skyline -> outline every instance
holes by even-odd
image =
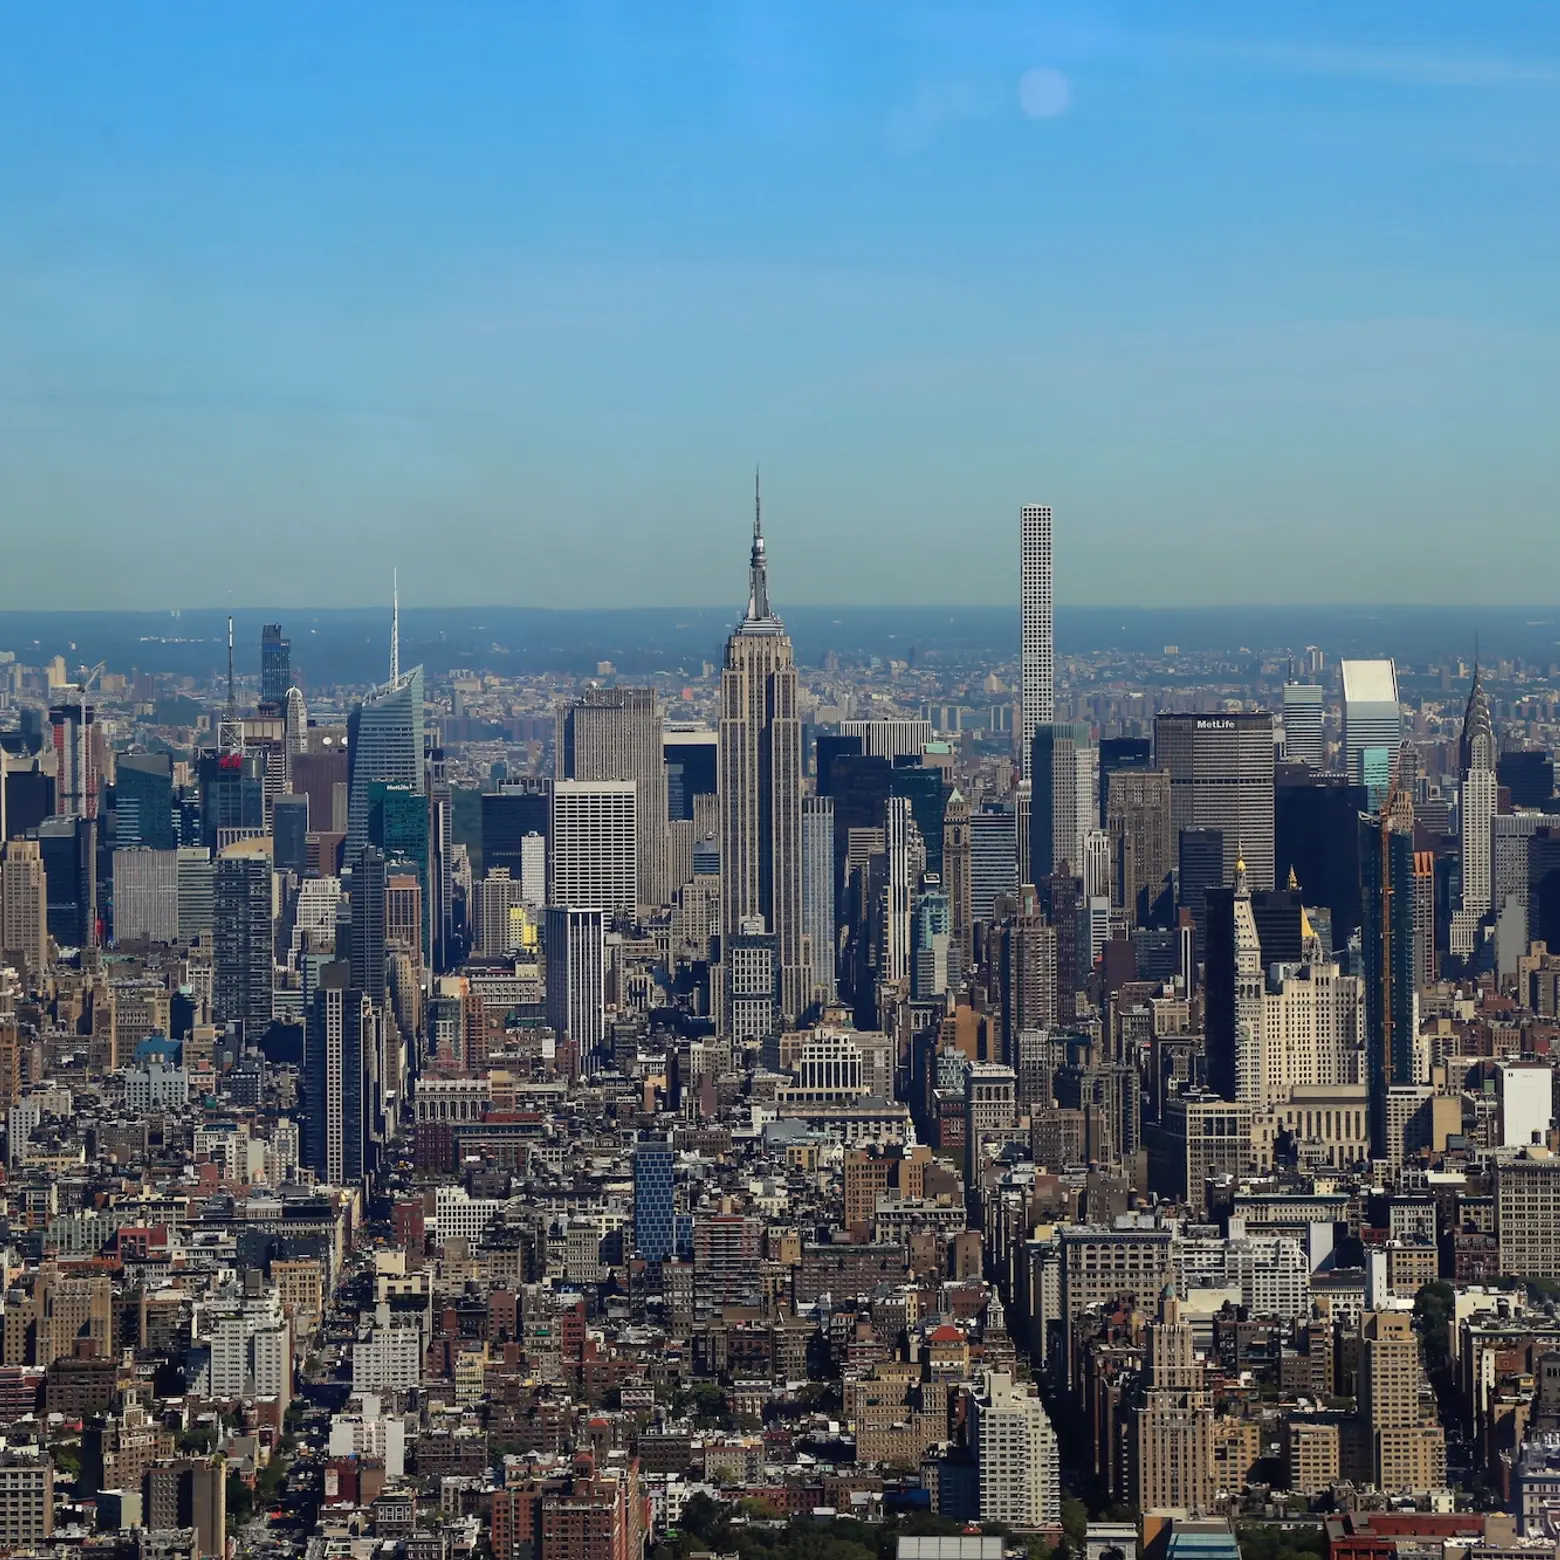
[[[1058,597],[1078,604],[1501,601],[1498,574],[1455,578],[1473,523],[1485,547],[1524,550],[1541,540],[1560,488],[1544,407],[1559,318],[1547,279],[1560,252],[1551,148],[1560,125],[1560,18],[1546,12],[1370,9],[1164,5],[1151,26],[1104,5],[829,6],[675,8],[652,29],[629,7],[555,16],[534,7],[379,7],[369,16],[276,5],[259,18],[149,6],[19,14],[0,71],[0,134],[26,151],[0,170],[0,510],[10,543],[0,606],[159,606],[221,601],[237,581],[284,609],[322,596],[368,606],[384,595],[362,560],[396,558],[428,605],[725,605],[731,598],[749,467],[761,459],[782,603],[1015,604],[1011,538],[1020,504],[1053,505]],[[79,544],[70,573],[56,568],[62,538]]]

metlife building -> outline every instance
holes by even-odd
[[[1155,765],[1171,777],[1171,831],[1177,840],[1182,829],[1205,828],[1221,830],[1224,844],[1224,884],[1234,882],[1236,862],[1243,857],[1252,891],[1274,888],[1274,797],[1275,741],[1274,716],[1269,712],[1243,712],[1230,714],[1163,714],[1155,720]]]

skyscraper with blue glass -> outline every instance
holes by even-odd
[[[675,1225],[673,1195],[673,1150],[666,1138],[644,1137],[636,1145],[634,1157],[634,1235],[637,1254],[648,1263],[666,1262],[673,1254],[675,1243]]]

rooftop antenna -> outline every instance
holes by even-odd
[[[234,620],[230,611],[227,620],[227,681],[226,720],[231,723],[236,719],[236,703],[234,669]]]
[[[398,595],[398,568],[394,568],[393,575],[392,630],[390,660],[390,680],[392,684],[397,683],[399,676],[399,618]]]
[[[244,749],[244,733],[237,714],[234,668],[234,620],[230,610],[227,621],[227,692],[224,713],[218,727],[218,751],[224,754],[242,753]]]

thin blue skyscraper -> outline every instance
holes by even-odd
[[[671,1144],[664,1138],[644,1137],[636,1145],[634,1157],[634,1232],[637,1254],[647,1262],[660,1263],[672,1258],[675,1242],[675,1225],[673,1200],[674,1158]]]

